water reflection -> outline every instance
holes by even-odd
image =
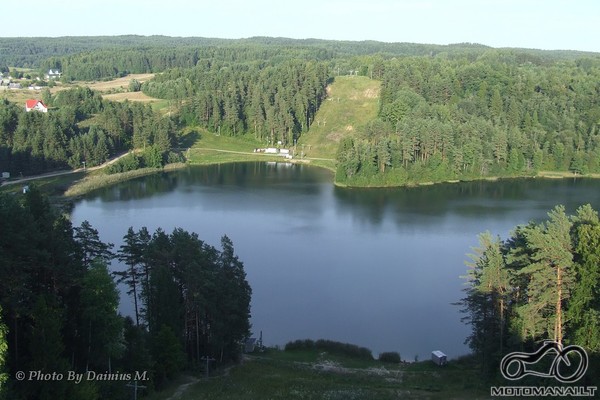
[[[331,174],[324,169],[280,163],[238,163],[186,169],[139,178],[91,193],[75,205],[71,218],[76,226],[87,218],[100,233],[103,240],[120,245],[128,227],[171,230],[177,226],[197,233],[207,243],[218,246],[221,235],[226,234],[233,240],[237,253],[244,262],[253,293],[252,304],[252,323],[255,331],[263,330],[267,345],[281,345],[298,338],[325,338],[350,342],[371,348],[374,352],[397,351],[405,358],[426,357],[432,349],[440,349],[453,357],[467,352],[464,342],[469,330],[460,321],[461,315],[453,304],[462,296],[465,254],[477,243],[477,234],[485,229],[505,236],[514,225],[541,218],[556,204],[564,203],[570,213],[586,201],[600,209],[600,180],[550,180],[530,179],[449,184],[412,188],[382,189],[346,189],[333,187]],[[125,296],[120,309],[126,314],[132,308]]]
[[[437,185],[407,188],[369,189],[357,189],[335,188],[336,208],[341,214],[350,214],[360,223],[381,226],[390,215],[398,226],[415,223],[436,225],[439,221],[439,217],[454,215],[470,218],[508,217],[521,220],[525,223],[532,219],[537,220],[545,218],[548,211],[559,203],[565,205],[568,212],[574,212],[581,204],[590,203],[596,207],[600,205],[599,181],[592,179],[556,179],[530,179],[518,179],[453,183],[445,183]]]

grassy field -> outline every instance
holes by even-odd
[[[145,74],[131,74],[124,77],[108,81],[90,82],[74,82],[75,85],[83,86],[87,86],[91,89],[103,92],[118,91],[119,89],[128,90],[129,84],[131,80],[135,79],[142,83],[153,78],[155,74],[151,73],[147,73]]]
[[[129,92],[129,84],[132,79],[136,79],[142,83],[154,77],[154,74],[132,74],[127,76],[108,81],[88,82],[78,81],[66,84],[62,83],[58,83],[52,88],[50,88],[51,93],[54,94],[59,91],[78,86],[88,87],[101,93],[105,99],[116,101],[126,101],[124,100],[157,103],[160,109],[164,108],[168,106],[168,102],[148,96],[141,92]],[[0,91],[0,96],[18,104],[23,103],[28,99],[41,99],[41,90],[30,90],[26,88],[15,90],[4,90]]]
[[[308,132],[302,135],[298,143],[299,150],[303,147],[307,156],[317,158],[335,158],[339,141],[343,136],[350,133],[377,117],[380,82],[361,76],[339,76],[327,89],[328,95],[326,100],[321,106]]]
[[[231,162],[252,161],[271,161],[305,163],[326,168],[333,169],[334,162],[327,160],[317,160],[296,158],[293,160],[288,160],[280,156],[271,155],[263,153],[253,153],[254,149],[266,146],[251,135],[247,135],[235,137],[219,136],[204,129],[200,128],[186,128],[183,134],[181,146],[189,164],[196,165],[205,165]]]
[[[476,372],[468,360],[452,361],[444,367],[439,367],[428,361],[408,364],[391,364],[374,361],[357,360],[349,357],[308,350],[284,351],[271,349],[264,353],[246,357],[242,364],[217,371],[217,375],[208,379],[203,379],[191,386],[178,398],[182,400],[261,399],[395,399],[399,398],[414,399],[471,399],[488,398],[489,388],[477,384]],[[166,400],[170,396],[166,394],[162,397],[155,397],[156,400]]]

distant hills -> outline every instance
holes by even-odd
[[[445,45],[410,43],[393,43],[373,41],[343,41],[316,39],[294,39],[278,37],[254,37],[243,39],[228,39],[214,38],[124,35],[122,36],[81,36],[0,38],[0,67],[40,68],[42,61],[51,57],[60,57],[99,50],[135,49],[142,50],[161,48],[227,47],[262,46],[309,48],[322,50],[318,57],[322,59],[329,59],[379,54],[385,57],[412,56],[435,56],[445,52],[448,56],[465,55],[477,56],[493,48],[475,43],[461,43]],[[530,56],[540,60],[571,59],[586,57],[599,57],[600,53],[566,50],[546,50],[511,48],[501,50]]]

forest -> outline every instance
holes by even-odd
[[[256,139],[273,145],[280,141],[284,146],[294,144],[302,133],[308,131],[309,126],[326,95],[326,86],[329,81],[328,70],[324,64],[315,62],[288,61],[272,66],[264,66],[257,63],[233,65],[208,60],[191,69],[174,69],[159,75],[141,86],[143,91],[150,96],[175,100],[181,104],[179,116],[182,126],[201,126],[219,134],[234,136],[246,133],[252,133]]]
[[[564,344],[575,344],[583,347],[589,355],[589,369],[581,385],[595,385],[600,372],[600,273],[600,222],[597,211],[588,204],[579,208],[574,215],[566,215],[564,207],[558,206],[549,212],[547,220],[516,227],[505,241],[487,231],[479,236],[479,247],[474,248],[468,263],[466,296],[459,305],[465,314],[464,322],[470,325],[471,333],[467,341],[479,363],[483,376],[491,377],[498,376],[501,357],[512,351],[535,352],[543,340],[551,340]]]
[[[197,235],[178,228],[169,233],[159,229],[152,233],[144,227],[124,233],[123,245],[115,251],[113,244],[101,242],[98,232],[86,221],[74,228],[67,218],[52,209],[46,197],[33,187],[25,196],[16,196],[0,193],[0,260],[0,399],[131,399],[131,391],[126,380],[84,380],[77,384],[67,380],[11,379],[4,385],[7,375],[14,377],[18,371],[41,371],[58,374],[94,372],[100,374],[146,374],[142,383],[151,392],[162,388],[183,370],[199,369],[205,364],[201,357],[211,357],[219,364],[239,359],[244,341],[249,335],[251,289],[247,282],[243,263],[235,254],[233,244],[227,236],[222,237],[220,250],[205,243]],[[123,282],[135,306],[132,317],[118,314],[119,296],[116,282]],[[117,272],[109,273],[111,260],[119,260]]]
[[[415,57],[383,61],[373,65],[372,76],[382,81],[378,118],[362,128],[358,134],[342,139],[337,156],[338,164],[336,179],[341,184],[363,186],[380,186],[487,177],[535,175],[538,171],[570,171],[577,174],[600,173],[600,57],[548,62],[522,61],[518,54],[500,50],[487,51],[474,60]]]

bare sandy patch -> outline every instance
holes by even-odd
[[[332,132],[328,134],[327,133],[326,138],[329,140],[339,143],[344,134],[340,132]]]
[[[127,89],[131,80],[135,79],[142,83],[153,78],[155,74],[151,73],[144,74],[131,74],[127,76],[113,80],[109,81],[95,82],[80,83],[78,84],[86,86],[91,89],[101,91],[105,91],[117,89]]]
[[[370,89],[366,89],[363,93],[363,97],[366,98],[378,98],[379,96],[379,91],[376,89],[368,88]]]
[[[114,101],[124,101],[126,100],[140,102],[154,102],[160,100],[155,98],[148,96],[142,92],[125,92],[123,93],[117,93],[102,95],[103,99]]]

